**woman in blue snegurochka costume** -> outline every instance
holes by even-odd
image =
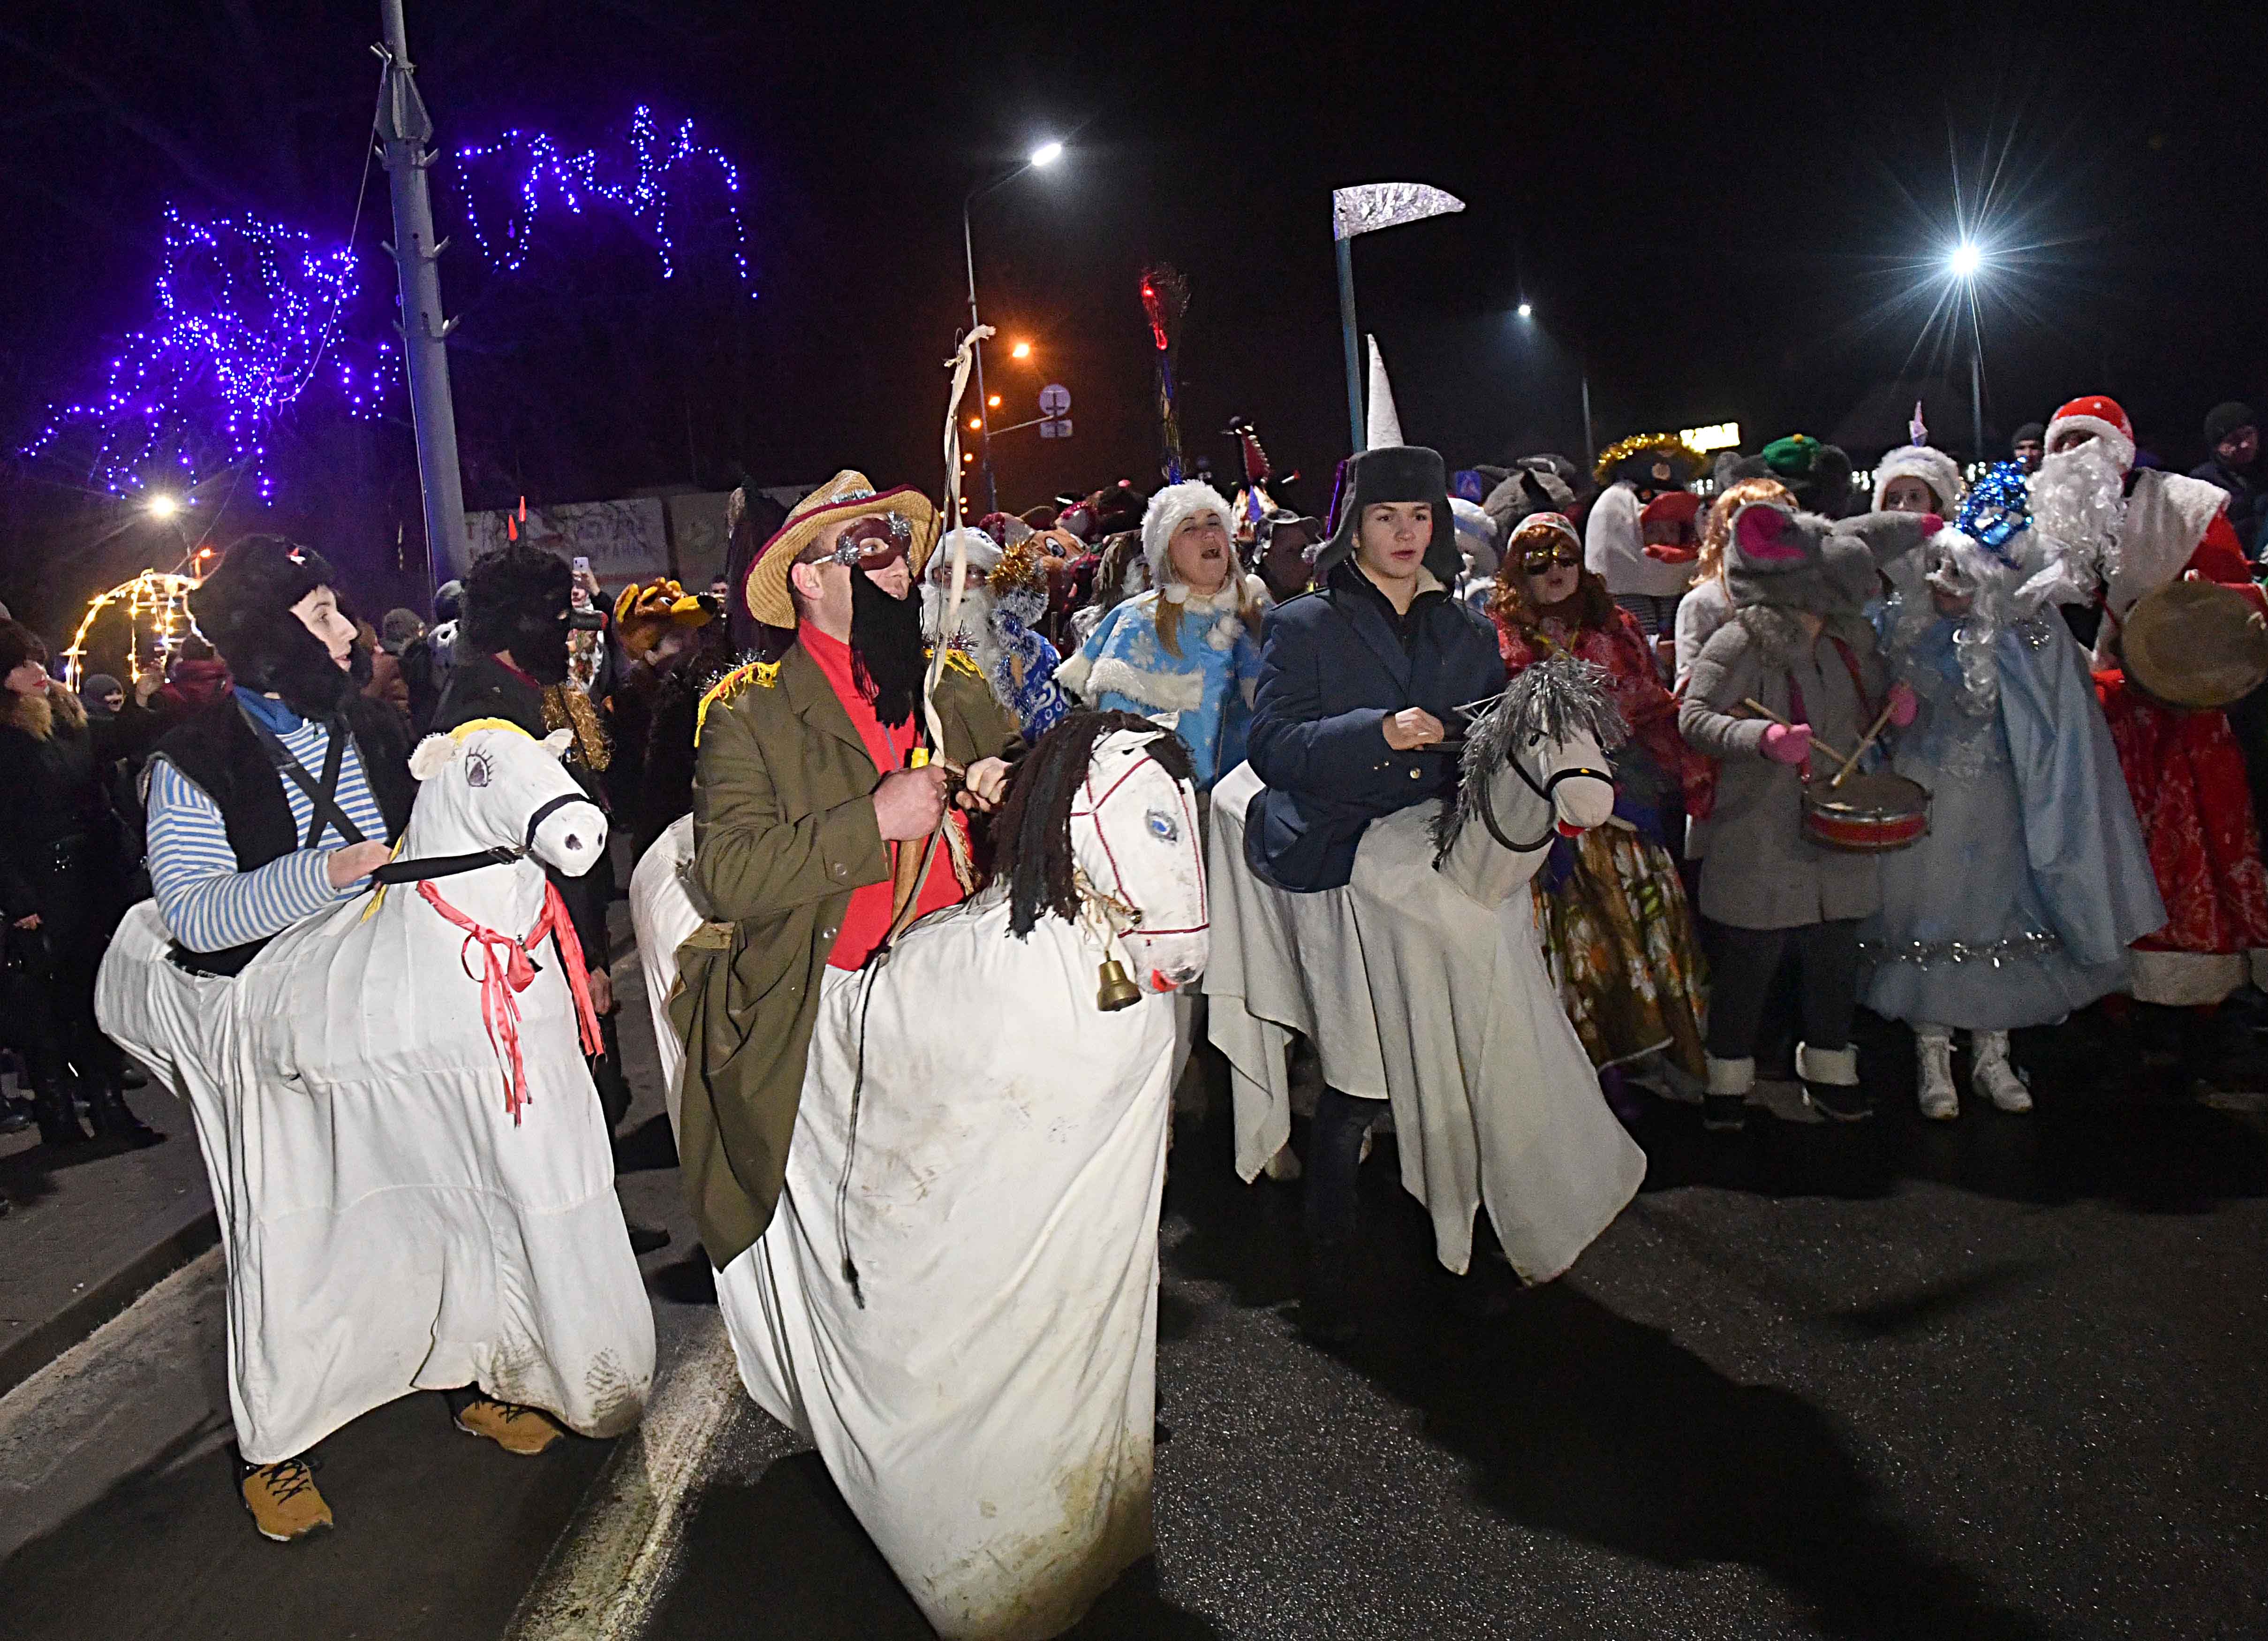
[[[1952,1120],[1960,1109],[1950,1068],[1954,1029],[1972,1033],[1971,1085],[2005,1112],[2030,1110],[2029,1088],[2009,1061],[2009,1028],[2052,1023],[2126,983],[2127,943],[2165,921],[2143,840],[2083,654],[2045,602],[2076,592],[2079,581],[2059,572],[2060,547],[2030,528],[2022,471],[2005,462],[1982,478],[1951,525],[1889,570],[1897,594],[1881,615],[1890,662],[1922,701],[1918,721],[1899,735],[1894,769],[1933,791],[1929,833],[1911,847],[1881,856],[1882,908],[1862,931],[1862,955],[1874,965],[1861,998],[1876,1014],[1908,1021],[1918,1035],[1918,1102],[1926,1118]],[[1930,477],[1928,455],[1950,475],[1952,462],[1927,449],[1891,453],[1918,477]]]
[[[1252,701],[1259,670],[1259,632],[1268,598],[1257,578],[1243,575],[1233,545],[1230,505],[1207,483],[1189,481],[1166,486],[1151,498],[1143,521],[1142,543],[1152,588],[1110,610],[1078,653],[1061,663],[1054,680],[1099,709],[1131,711],[1174,729],[1191,752],[1200,793],[1244,760]]]

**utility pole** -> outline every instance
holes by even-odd
[[[384,42],[373,48],[387,65],[379,117],[380,155],[389,178],[396,240],[386,248],[397,264],[403,351],[410,393],[428,546],[429,573],[437,580],[462,578],[469,557],[445,339],[458,322],[444,320],[436,262],[447,243],[435,241],[427,174],[435,155],[424,146],[434,129],[416,85],[408,51],[402,0],[380,0]]]

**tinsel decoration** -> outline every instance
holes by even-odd
[[[1608,689],[1604,669],[1563,653],[1528,667],[1470,725],[1461,758],[1459,790],[1435,819],[1433,830],[1437,864],[1447,853],[1475,809],[1478,796],[1506,763],[1538,742],[1560,745],[1580,735],[1587,735],[1608,754],[1629,739],[1629,727]]]
[[[1169,483],[1182,483],[1184,471],[1174,368],[1174,350],[1190,296],[1186,278],[1169,264],[1159,263],[1145,269],[1140,277],[1140,298],[1156,351],[1156,389],[1160,421],[1164,464]]]
[[[1997,969],[2013,962],[2041,962],[2062,950],[2062,940],[2051,931],[2026,931],[1991,943],[1975,944],[1957,941],[1886,942],[1863,940],[1859,946],[1862,963],[1912,965],[1925,969],[1977,963]]]
[[[1706,470],[1705,458],[1675,432],[1630,435],[1602,450],[1594,464],[1594,477],[1601,484],[1610,483],[1616,468],[1632,457],[1660,455],[1683,464],[1687,480]]]
[[[2018,462],[2007,462],[1994,464],[1971,486],[1955,521],[1958,529],[1976,541],[2002,564],[2013,565],[2015,560],[2008,543],[2031,526],[2031,508],[2024,470]]]

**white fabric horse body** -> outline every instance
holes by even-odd
[[[690,813],[674,820],[636,862],[628,892],[634,936],[659,1062],[666,1109],[674,1136],[678,1132],[681,1077],[685,1047],[668,1016],[667,1003],[679,979],[678,949],[700,928],[703,919],[690,897],[682,874],[695,858]]]
[[[1422,804],[1373,822],[1364,833],[1348,886],[1314,893],[1290,893],[1257,878],[1244,860],[1245,812],[1263,784],[1247,764],[1215,785],[1210,854],[1217,923],[1206,980],[1211,1039],[1231,1062],[1240,1177],[1252,1181],[1289,1141],[1291,1109],[1285,1048],[1293,1030],[1314,1041],[1328,1085],[1391,1105],[1404,1187],[1428,1208],[1440,1263],[1461,1275],[1469,1268],[1476,1212],[1484,1202],[1505,1253],[1524,1281],[1544,1282],[1562,1273],[1629,1201],[1644,1177],[1645,1157],[1613,1116],[1542,960],[1528,884],[1542,864],[1553,824],[1585,829],[1611,814],[1612,786],[1583,774],[1552,780],[1557,772],[1607,767],[1596,738],[1577,730],[1559,739],[1523,741],[1486,777],[1495,826],[1531,850],[1506,848],[1478,818],[1461,826],[1436,869],[1438,804]],[[1553,799],[1546,803],[1513,766],[1516,757]]]
[[[1151,1545],[1158,1223],[1169,1116],[1174,991],[1203,971],[1208,935],[1197,811],[1190,788],[1149,755],[1157,733],[1115,728],[1082,759],[1066,848],[1087,886],[1077,921],[1043,912],[1023,939],[1010,927],[1019,897],[1005,881],[910,928],[884,963],[857,973],[827,970],[778,1209],[764,1237],[718,1274],[718,1298],[747,1388],[761,1407],[816,1445],[847,1501],[941,1635],[1003,1641],[1057,1636]],[[1106,952],[1123,959],[1145,994],[1115,1013],[1097,1008],[1098,968]],[[642,929],[685,927],[681,885],[674,915],[646,915]],[[651,899],[668,902],[674,871],[658,865]],[[1027,758],[1019,781],[1031,780],[1060,729]],[[1019,848],[1040,844],[1028,814]],[[666,838],[646,858],[677,858]]]
[[[228,1260],[231,1401],[246,1461],[263,1464],[297,1455],[350,1420],[412,1390],[478,1385],[493,1396],[542,1408],[585,1435],[615,1435],[637,1422],[652,1375],[653,1321],[615,1194],[610,1141],[579,1044],[575,1000],[555,949],[529,939],[534,980],[514,996],[526,1095],[516,1117],[508,1111],[511,1055],[483,1016],[483,950],[405,883],[314,915],[276,937],[235,979],[194,976],[173,964],[154,901],[135,906],[112,944],[99,980],[98,1012],[105,1031],[164,1074],[194,1112]],[[403,860],[525,847],[530,855],[439,879],[431,886],[466,919],[518,942],[547,914],[544,861],[579,876],[604,850],[607,823],[556,761],[561,748],[486,720],[421,744],[412,765],[423,785],[397,852]],[[504,1013],[502,977],[486,1000],[492,1018]]]

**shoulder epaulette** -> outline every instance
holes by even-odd
[[[960,671],[973,678],[983,681],[983,674],[970,657],[963,651],[956,647],[949,647],[946,653],[946,666],[952,669]]]
[[[712,706],[720,704],[728,706],[752,684],[767,689],[777,686],[781,668],[778,662],[751,662],[729,672],[705,693],[698,705],[695,741],[697,747],[708,713]]]

